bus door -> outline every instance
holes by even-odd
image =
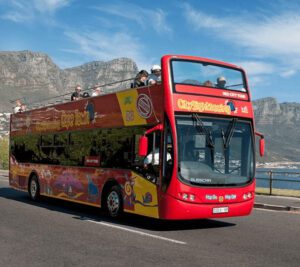
[[[158,184],[160,183],[159,178],[161,162],[161,149],[162,151],[161,144],[161,131],[155,131],[147,135],[148,139],[148,148],[147,155],[144,159],[144,175],[147,179],[153,183]]]

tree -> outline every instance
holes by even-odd
[[[5,138],[0,138],[0,169],[8,169],[9,164],[9,142],[8,137],[3,137]]]

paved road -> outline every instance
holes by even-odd
[[[0,177],[0,266],[122,266],[126,265],[133,266],[267,266],[299,266],[300,258],[300,213],[255,209],[251,216],[246,217],[215,220],[200,220],[184,222],[160,222],[146,218],[135,216],[128,216],[120,221],[112,221],[103,215],[99,209],[87,207],[50,199],[44,199],[38,203],[31,202],[25,193],[16,191],[8,187],[7,178]]]

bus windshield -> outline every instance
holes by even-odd
[[[176,118],[178,138],[179,164],[179,177],[184,181],[195,185],[218,186],[229,186],[245,184],[252,180],[254,173],[254,156],[253,139],[251,127],[251,122],[232,118],[217,118],[201,117],[196,113],[191,115],[178,115]]]
[[[212,64],[202,62],[190,61],[176,60],[172,60],[173,80],[173,84],[184,84],[196,86],[200,86],[217,88],[238,91],[242,92],[246,92],[246,86],[244,76],[240,70]]]

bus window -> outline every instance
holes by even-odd
[[[139,132],[143,132],[143,129],[134,127],[130,128],[114,129],[109,130],[110,134],[106,134],[102,135],[101,144],[101,149],[102,167],[113,168],[131,169],[138,165],[137,163],[138,157],[136,160],[134,157],[135,153],[133,153],[135,148],[136,138],[136,134]]]
[[[246,85],[244,76],[243,72],[237,69],[230,68],[214,64],[210,64],[205,62],[191,61],[173,60],[172,63],[173,76],[173,80],[174,84],[189,85],[195,86],[195,92],[201,93],[201,87],[212,87],[221,89],[238,91],[242,92],[246,92]],[[220,86],[220,80],[224,81]]]
[[[45,163],[51,164],[52,162],[53,144],[54,139],[52,134],[48,134],[46,135],[42,135],[41,140],[41,147],[40,145],[41,153],[41,160],[44,164]]]

